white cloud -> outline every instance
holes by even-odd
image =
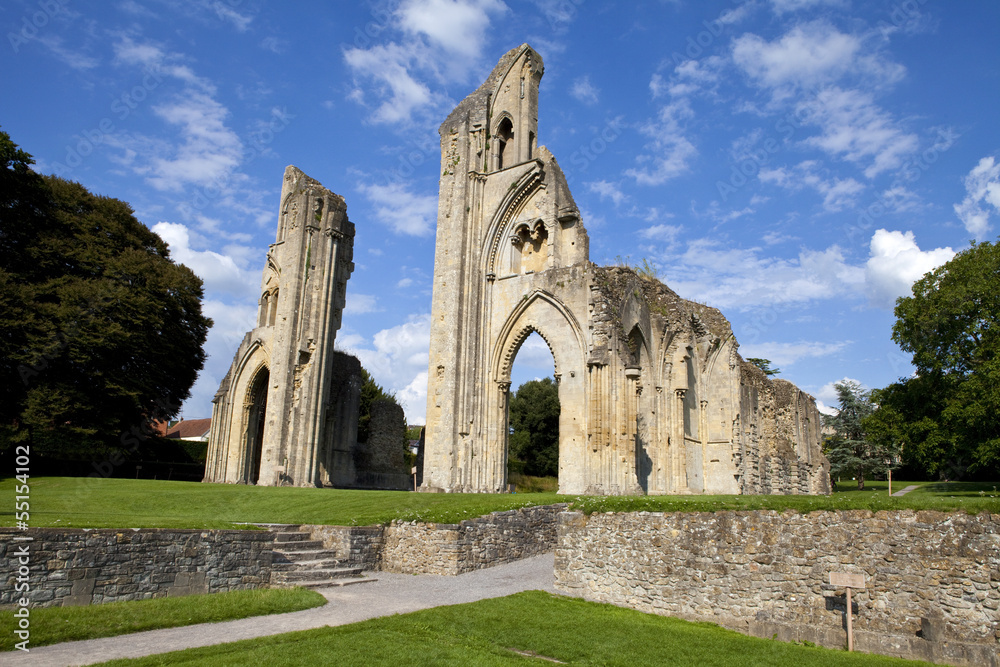
[[[816,172],[819,166],[816,161],[809,160],[800,163],[792,168],[779,167],[775,168],[761,168],[758,176],[761,182],[774,184],[793,191],[806,187],[810,187],[822,195],[824,211],[837,212],[854,204],[858,194],[864,190],[864,186],[852,178],[824,178]]]
[[[730,308],[744,311],[763,306],[773,306],[836,298],[847,298],[861,293],[864,283],[864,267],[850,265],[837,245],[821,251],[802,249],[796,258],[789,259],[763,256],[759,248],[726,248],[718,240],[705,238],[689,242],[685,251],[679,254],[669,253],[657,258],[657,264],[663,267],[664,281],[682,297],[706,303],[724,310]]]
[[[371,345],[357,336],[341,336],[337,347],[357,356],[375,380],[385,388],[395,392],[404,409],[408,423],[421,424],[425,422],[427,372],[430,335],[430,314],[410,315],[406,323],[376,332]]]
[[[436,219],[438,199],[436,195],[420,195],[410,192],[406,185],[399,183],[391,183],[383,185],[361,183],[357,187],[375,207],[375,217],[379,222],[388,226],[397,234],[416,236],[427,236],[433,233],[436,226]]]
[[[377,297],[373,295],[369,295],[348,291],[346,298],[346,302],[343,313],[352,315],[378,312],[380,310],[377,305]]]
[[[685,97],[661,108],[658,119],[643,126],[642,131],[653,139],[650,146],[654,154],[640,155],[637,161],[641,163],[652,163],[651,167],[629,169],[625,173],[643,185],[659,185],[688,171],[690,159],[697,155],[697,148],[686,138],[681,121],[694,115],[689,102]]]
[[[357,78],[372,82],[372,90],[365,90],[357,80],[349,98],[364,105],[368,92],[380,102],[368,120],[374,123],[409,124],[416,114],[443,111],[449,103],[447,96],[431,89],[430,82],[443,83],[448,80],[466,81],[479,64],[492,18],[509,10],[501,0],[405,0],[394,13],[390,25],[401,33],[399,40],[375,45],[366,49],[354,47],[344,50],[344,59]]]
[[[229,174],[241,162],[242,144],[239,138],[225,123],[229,113],[224,106],[205,93],[189,91],[186,95],[176,98],[170,103],[153,107],[154,113],[169,124],[179,126],[183,143],[176,148],[173,156],[167,158],[155,156],[150,160],[147,172],[147,181],[157,189],[179,191],[185,184],[211,182],[219,180]]]
[[[188,267],[204,282],[205,291],[213,294],[227,293],[238,298],[256,300],[258,291],[258,281],[254,273],[242,270],[231,256],[207,250],[202,251],[191,249],[191,234],[186,226],[180,223],[160,222],[150,228],[169,245],[171,259]],[[244,261],[246,248],[240,246],[235,246],[232,253]]]
[[[658,224],[638,231],[638,234],[645,239],[655,241],[665,242],[671,245],[676,241],[676,236],[684,229],[678,225]]]
[[[781,369],[794,364],[798,361],[807,358],[816,358],[829,356],[837,353],[844,349],[852,341],[828,342],[818,342],[801,341],[797,342],[765,342],[742,345],[739,353],[745,358],[754,357],[768,359],[777,367]]]
[[[834,6],[839,7],[847,5],[846,0],[770,0],[773,10],[778,14],[782,14],[788,12],[793,12],[818,6]]]
[[[586,184],[590,191],[598,194],[602,200],[610,198],[616,207],[628,198],[616,184],[603,180],[591,182]]]
[[[396,12],[401,28],[410,35],[423,35],[434,45],[457,57],[471,59],[479,58],[485,39],[485,34],[493,14],[501,14],[509,9],[499,0],[405,0]]]
[[[902,164],[905,157],[917,150],[919,141],[916,136],[899,128],[891,116],[877,105],[869,93],[832,87],[823,90],[813,99],[802,102],[798,105],[799,112],[810,122],[821,128],[821,134],[806,139],[804,143],[858,164],[867,163],[864,172],[867,177],[871,178],[886,170],[897,168]]]
[[[576,79],[573,83],[570,92],[573,97],[582,103],[588,105],[593,105],[599,103],[599,91],[590,81],[589,76],[584,76]]]
[[[864,384],[857,380],[845,376],[844,378],[826,383],[814,394],[817,401],[817,406],[821,413],[828,415],[835,415],[839,412],[836,406],[839,404],[839,396],[835,385],[843,383],[856,383],[866,390],[868,389]]]
[[[772,88],[788,85],[797,86],[814,86],[836,79],[851,67],[861,47],[860,38],[840,32],[824,20],[796,26],[779,39],[769,43],[755,34],[746,34],[734,40],[732,49],[733,61],[751,77]]]
[[[974,235],[977,239],[981,239],[990,229],[989,219],[992,214],[989,208],[991,205],[995,212],[1000,212],[1000,164],[996,163],[993,155],[981,159],[964,179],[967,195],[960,204],[954,205],[954,209],[968,232]],[[987,207],[982,207],[981,203],[987,203]]]
[[[253,20],[252,16],[245,15],[238,12],[230,7],[228,7],[222,2],[213,2],[212,8],[220,19],[230,23],[235,27],[238,32],[245,32]]]
[[[912,231],[903,232],[880,229],[874,233],[870,243],[870,257],[865,268],[866,286],[872,304],[881,307],[892,307],[897,297],[910,295],[912,284],[923,275],[950,260],[956,253],[949,247],[925,251],[919,249]]]

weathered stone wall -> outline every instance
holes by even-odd
[[[845,590],[828,585],[830,571],[864,574],[867,588],[854,592],[854,634],[857,651],[980,666],[1000,664],[1000,515],[906,511],[895,512],[843,511],[802,514],[756,511],[706,513],[664,513],[560,514],[555,586],[566,593],[655,613],[712,622],[758,636],[809,641],[836,648],[846,645]]]
[[[352,527],[348,526],[303,526],[314,539],[323,541],[325,548],[336,550],[343,563],[370,569],[411,574],[435,574],[454,575],[518,560],[551,551],[556,545],[556,518],[566,505],[532,507],[496,513],[455,524],[412,522],[393,522],[387,526]]]
[[[63,529],[36,528],[25,531],[0,528],[0,578],[6,583],[0,592],[0,605],[10,605],[25,594],[15,589],[19,565],[17,554],[27,545],[29,566],[27,597],[33,606],[67,606],[266,587],[271,576],[273,534],[267,531],[134,529]],[[28,541],[13,541],[14,536],[32,538]]]

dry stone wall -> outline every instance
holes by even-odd
[[[33,607],[79,605],[266,587],[271,576],[273,534],[265,531],[219,530],[115,529],[61,529],[35,528],[24,531],[0,528],[0,576],[5,583],[0,594],[0,605],[10,605],[26,594]],[[19,560],[16,554],[27,546],[29,591],[17,591]],[[14,536],[32,538],[25,541],[13,541]]]
[[[556,544],[556,518],[565,508],[564,504],[499,512],[454,524],[395,521],[386,526],[348,527],[328,526],[304,526],[314,539],[321,540],[326,548],[337,550],[343,563],[375,570],[413,574],[431,574],[454,575],[518,560],[551,551]]]
[[[1000,515],[902,511],[896,512],[842,511],[801,514],[766,511],[706,513],[620,513],[585,515],[570,511],[559,516],[555,586],[566,593],[655,613],[717,623],[757,636],[809,641],[835,648],[846,646],[846,590],[828,585],[830,572],[863,573],[867,588],[854,592],[855,648],[860,651],[950,663],[996,667],[1000,662]]]

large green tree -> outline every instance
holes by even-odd
[[[514,471],[523,466],[523,474],[539,476],[558,476],[558,446],[560,409],[557,386],[550,377],[523,383],[510,398],[509,409],[510,430],[509,451],[510,469]]]
[[[950,479],[960,478],[968,471],[990,474],[1000,471],[1000,289],[1000,245],[973,242],[972,246],[913,284],[912,296],[897,299],[892,339],[911,355],[917,374],[876,392],[875,399],[880,407],[868,422],[870,430],[902,443],[905,460],[931,474]]]
[[[128,450],[147,434],[150,421],[176,416],[206,358],[202,346],[212,321],[201,314],[202,282],[189,268],[171,262],[168,245],[135,218],[129,205],[116,199],[94,195],[79,184],[52,176],[42,177],[31,171],[32,157],[17,147],[6,133],[0,132],[0,307],[0,371],[4,397],[0,404],[0,436],[7,441],[30,441],[44,452],[68,456],[74,448],[115,447]]]
[[[898,460],[898,453],[893,440],[878,440],[871,438],[867,430],[865,421],[874,411],[870,393],[855,381],[847,380],[834,384],[838,394],[838,414],[826,418],[825,423],[834,433],[824,441],[824,452],[830,462],[831,476],[849,475],[856,479],[859,490],[863,490],[866,478],[883,474],[895,466]]]

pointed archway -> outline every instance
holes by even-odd
[[[262,366],[256,372],[247,390],[244,411],[245,466],[243,476],[247,484],[257,484],[259,480],[264,438],[264,431],[266,419],[267,392],[270,373],[266,366]]]

